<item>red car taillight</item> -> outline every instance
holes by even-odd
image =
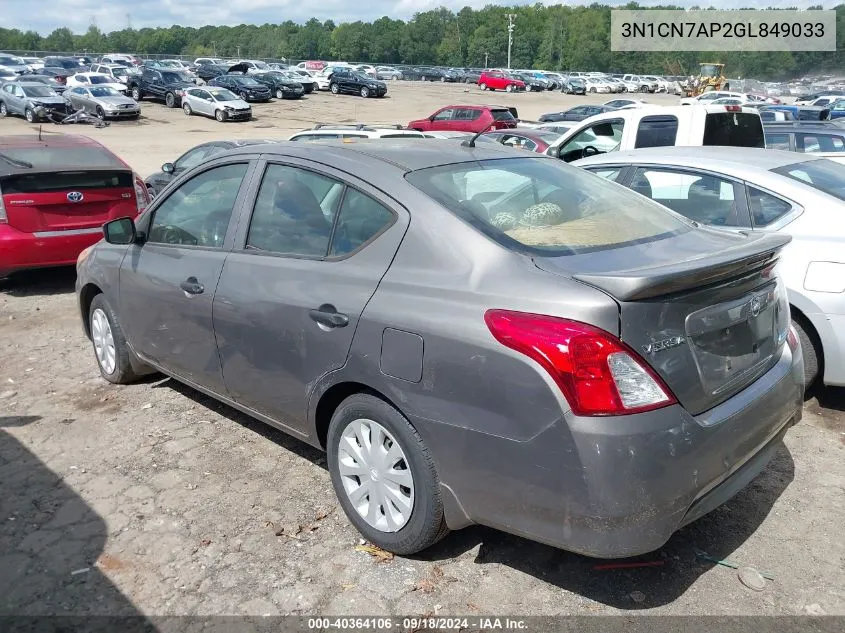
[[[675,404],[676,400],[664,383],[639,357],[634,351],[613,335],[600,329],[578,322],[551,316],[501,310],[488,310],[485,315],[485,321],[491,333],[500,343],[533,359],[547,371],[561,389],[575,414],[586,416],[610,416],[644,412]]]

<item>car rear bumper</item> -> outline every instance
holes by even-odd
[[[585,555],[603,558],[622,558],[659,549],[676,530],[727,501],[765,468],[790,425],[800,420],[803,400],[803,362],[800,349],[793,353],[786,345],[778,364],[747,389],[713,409],[695,417],[677,405],[642,414],[619,417],[590,418],[565,415],[531,439],[516,441],[448,424],[420,420],[417,427],[437,458],[446,499],[461,511],[446,517],[456,527],[475,522]]]
[[[80,252],[102,238],[102,229],[98,227],[86,229],[32,233],[21,232],[5,224],[0,224],[0,278],[17,271],[36,268],[70,265],[74,265]]]

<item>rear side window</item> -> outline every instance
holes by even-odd
[[[845,151],[845,144],[841,137],[825,134],[802,134],[798,133],[796,136],[796,150],[807,153],[824,152],[841,152]]]
[[[767,148],[784,150],[789,151],[790,149],[790,134],[765,134],[766,144]]]
[[[771,171],[804,183],[841,200],[845,200],[845,165],[826,159],[821,159],[798,163],[777,168]]]
[[[652,116],[650,117],[644,117],[641,121],[638,128],[635,144],[635,148],[639,148],[669,146],[675,146],[678,128],[678,121],[676,117],[672,116]]]
[[[394,221],[394,214],[372,198],[352,188],[347,188],[340,210],[338,221],[335,229],[329,256],[340,256],[348,254],[356,250],[382,231]]]
[[[448,165],[415,171],[406,175],[407,181],[450,211],[495,241],[512,250],[540,255],[556,256],[604,250],[634,243],[651,241],[689,230],[690,224],[655,204],[581,170],[569,167],[558,161],[548,161],[541,158],[519,157]]]
[[[764,133],[761,120],[758,114],[738,112],[710,113],[706,114],[703,142],[703,146],[732,146],[765,148],[765,142]]]
[[[748,186],[748,198],[753,222],[755,227],[764,227],[774,222],[791,211],[792,204],[754,187]]]

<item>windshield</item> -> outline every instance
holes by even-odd
[[[123,77],[128,77],[128,73],[126,69],[121,67],[122,68],[112,68],[111,71],[114,77],[118,78]]]
[[[700,76],[710,78],[715,78],[719,77],[721,73],[721,69],[719,65],[713,64],[704,64],[700,66]]]
[[[48,86],[28,86],[23,88],[24,93],[29,97],[53,97],[58,96],[56,92],[52,88]]]
[[[163,72],[162,75],[164,81],[168,83],[183,82],[192,83],[191,79],[186,73],[180,72]]]
[[[180,69],[183,67],[178,62],[174,61],[161,61],[160,65],[167,68],[175,68]]]
[[[786,176],[794,180],[808,184],[816,189],[833,196],[841,200],[845,200],[845,165],[826,159],[821,159],[784,166],[770,171]]]
[[[219,102],[233,101],[240,99],[236,95],[228,90],[217,90],[213,91],[209,91],[215,100]]]
[[[91,95],[95,97],[107,97],[120,96],[121,93],[114,89],[110,87],[106,86],[99,86],[101,87],[91,88],[90,91]]]
[[[263,70],[268,70],[269,68],[268,64],[264,62],[258,61],[257,61],[253,63],[254,67]]]
[[[519,157],[454,164],[415,171],[405,175],[409,182],[455,214],[502,245],[514,250],[552,256],[573,254],[614,248],[633,243],[659,239],[688,230],[691,225],[682,218],[659,205],[582,170],[544,159]]]
[[[103,148],[80,145],[78,146],[56,147],[29,147],[23,148],[7,147],[3,148],[3,155],[12,159],[29,163],[36,168],[59,166],[65,167],[76,165],[83,165],[87,168],[94,167],[108,167],[125,169],[125,165],[116,157]]]
[[[262,84],[253,78],[249,77],[236,77],[236,82],[243,86],[261,86]]]
[[[105,84],[112,83],[112,79],[109,77],[104,75],[96,76],[98,75],[93,75],[89,77],[91,84]]]

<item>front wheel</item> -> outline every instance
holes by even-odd
[[[225,111],[219,109],[215,111],[215,119],[219,122],[224,122],[227,120],[227,116]]]
[[[513,84],[508,84],[505,89],[507,93],[513,92],[514,88]]]
[[[139,88],[137,86],[132,88],[131,93],[132,98],[136,101],[140,101],[142,98],[142,94]]]
[[[366,98],[370,96],[370,92],[368,88],[365,86],[360,88],[360,96]]]
[[[27,107],[24,114],[26,121],[30,123],[34,123],[35,121],[35,116],[34,112],[31,108]]]
[[[487,90],[487,86],[485,82],[484,84],[483,82],[479,84],[479,86],[482,91],[486,91]]]
[[[7,117],[8,113],[7,107],[5,103],[4,102],[0,102],[0,118],[3,118]]]
[[[441,77],[440,80],[442,82],[446,82],[446,77],[444,76],[445,77]]]
[[[126,384],[134,381],[138,377],[132,367],[130,360],[131,352],[126,341],[117,317],[104,295],[100,294],[95,297],[91,304],[89,312],[89,327],[95,355],[101,375],[109,382],[117,384]]]
[[[333,415],[327,435],[327,458],[333,486],[343,509],[350,521],[368,541],[381,548],[400,555],[414,554],[431,546],[449,532],[445,522],[439,480],[433,458],[416,430],[400,412],[380,398],[367,394],[356,394],[343,401]]]
[[[649,90],[648,86],[643,86],[640,88],[640,92],[645,93],[649,91]]]
[[[102,107],[98,106],[96,108],[96,115],[101,119],[105,119],[105,113]]]
[[[172,93],[167,93],[165,97],[165,103],[168,108],[174,108],[176,104],[175,95]]]
[[[183,102],[183,104],[182,108],[185,115],[190,116],[192,115],[192,109],[189,103],[185,102]]]
[[[278,90],[277,88],[275,95],[277,99],[283,99],[284,95],[284,94],[283,90],[279,88]]]
[[[333,83],[334,84],[330,84],[329,89],[331,93],[336,95],[339,93],[339,89],[338,85]]]
[[[526,89],[525,87],[526,92],[529,92],[533,89],[532,88],[530,85],[526,85]]]

